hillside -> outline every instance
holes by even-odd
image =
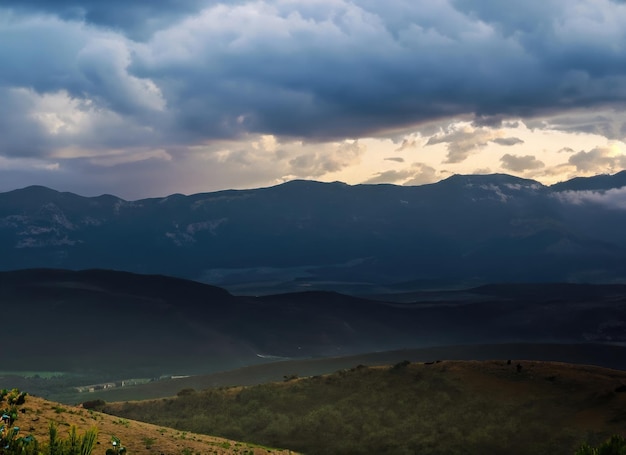
[[[79,403],[86,400],[131,401],[170,397],[176,395],[180,390],[192,388],[198,390],[209,388],[258,385],[264,383],[281,381],[286,377],[299,376],[303,377],[329,374],[341,369],[349,369],[356,365],[373,366],[394,364],[407,360],[414,362],[431,362],[437,360],[487,360],[497,358],[519,358],[543,361],[558,361],[580,365],[591,365],[621,370],[626,370],[626,349],[616,345],[604,344],[574,344],[506,343],[489,345],[442,346],[437,347],[378,352],[342,357],[284,360],[255,365],[209,374],[167,379],[124,387],[118,387],[79,393],[72,390],[61,389],[55,392],[50,390],[40,389],[45,393],[60,401],[70,403]],[[19,384],[21,388],[29,387],[33,389],[47,385],[45,380],[12,377],[13,384]]]
[[[622,282],[626,271],[626,243],[623,235],[626,217],[615,191],[624,186],[626,171],[615,175],[573,180],[549,187],[534,181],[505,175],[456,175],[438,183],[420,186],[364,185],[294,181],[272,187],[128,201],[109,195],[90,198],[40,187],[29,187],[0,194],[0,248],[3,252],[2,270],[42,267],[76,269],[103,268],[150,274],[172,275],[218,285],[240,294],[259,295],[307,289],[332,290],[349,294],[473,286],[496,282]]]
[[[257,442],[289,447],[311,454],[373,453],[386,454],[418,453],[423,455],[434,454],[488,453],[493,454],[571,455],[584,442],[595,445],[612,434],[625,435],[626,372],[595,367],[546,362],[501,360],[497,361],[448,361],[416,364],[403,361],[392,367],[358,367],[328,375],[303,378],[287,378],[284,382],[245,387],[208,389],[201,391],[181,390],[178,397],[162,400],[107,404],[104,411],[119,416],[172,426],[182,431],[213,432],[225,436],[244,436]]]
[[[18,407],[20,411],[14,425],[19,426],[21,436],[31,434],[40,442],[47,442],[49,437],[49,428],[50,422],[56,423],[59,437],[66,438],[71,426],[76,426],[79,434],[95,426],[98,431],[97,445],[92,455],[103,455],[107,449],[112,448],[111,441],[112,436],[118,437],[129,455],[140,455],[157,454],[170,455],[203,454],[237,455],[290,454],[295,452],[284,450],[260,447],[256,445],[182,431],[141,422],[116,417],[82,408],[57,403],[33,396],[27,396],[24,404]],[[5,408],[7,403],[0,403]]]
[[[66,386],[85,386],[102,382],[119,382],[133,378],[149,381],[159,377],[207,374],[279,360],[297,360],[355,355],[394,350],[469,345],[492,345],[510,343],[569,344],[575,352],[579,344],[612,345],[626,342],[626,285],[524,284],[490,286],[455,292],[422,292],[417,301],[402,303],[353,297],[332,292],[307,292],[254,297],[233,295],[222,289],[183,279],[100,270],[73,271],[36,269],[0,273],[0,297],[6,314],[14,323],[5,326],[3,336],[19,341],[19,355],[8,349],[0,351],[0,386],[15,387],[1,382],[11,372],[61,372]],[[550,360],[570,360],[560,355]]]

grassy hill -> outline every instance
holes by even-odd
[[[126,448],[129,455],[161,454],[166,455],[216,454],[225,455],[244,455],[285,454],[294,453],[287,450],[272,449],[211,436],[196,434],[113,416],[78,407],[70,406],[50,401],[34,396],[27,396],[25,404],[18,406],[18,417],[13,424],[20,427],[20,434],[24,436],[31,434],[41,443],[48,443],[50,422],[56,423],[59,437],[63,438],[67,437],[72,426],[76,426],[79,434],[95,426],[98,431],[98,439],[93,455],[103,455],[111,446],[111,436],[118,437]],[[7,408],[7,402],[0,402],[0,408]]]
[[[216,434],[232,438],[244,438],[263,444],[291,448],[310,454],[374,453],[383,454],[470,454],[479,453],[502,454],[573,454],[582,443],[598,444],[612,434],[626,435],[626,372],[595,367],[548,362],[504,361],[445,361],[426,364],[401,362],[391,367],[357,367],[332,374],[247,387],[215,388],[202,391],[184,390],[175,398],[146,401],[107,404],[105,411],[123,418],[142,420],[187,431]]]
[[[501,358],[531,359],[545,361],[556,361],[575,364],[592,365],[621,370],[626,370],[626,348],[617,345],[595,344],[574,344],[506,343],[504,344],[484,345],[443,346],[427,348],[377,352],[343,357],[300,359],[277,361],[234,369],[206,375],[200,375],[155,381],[146,383],[79,393],[72,387],[62,387],[64,378],[40,378],[11,376],[0,377],[0,386],[8,383],[12,387],[17,387],[60,402],[76,404],[89,400],[122,401],[132,401],[171,397],[182,389],[191,388],[198,390],[229,386],[249,386],[271,382],[282,381],[285,376],[297,375],[302,377],[326,374],[358,365],[376,366],[393,364],[406,360],[414,362],[429,362],[437,359],[446,360],[485,360]]]

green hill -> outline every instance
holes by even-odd
[[[626,434],[626,372],[595,367],[546,362],[514,361],[446,361],[427,364],[401,362],[392,367],[357,367],[328,375],[305,378],[287,378],[282,382],[247,387],[217,388],[200,391],[185,388],[175,398],[150,401],[107,404],[104,411],[118,416],[200,433],[206,433],[263,444],[286,447],[309,454],[479,454],[572,454],[585,442],[596,446],[612,434]]]

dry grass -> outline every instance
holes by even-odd
[[[112,436],[118,437],[131,455],[163,454],[168,455],[191,454],[239,455],[292,454],[289,450],[271,449],[240,442],[204,435],[200,435],[121,418],[88,410],[81,407],[70,406],[48,401],[38,397],[28,396],[15,424],[20,427],[22,435],[31,434],[44,443],[48,440],[49,422],[57,422],[59,436],[66,437],[71,426],[75,425],[80,433],[94,426],[98,428],[98,445],[92,454],[101,455],[109,448]]]

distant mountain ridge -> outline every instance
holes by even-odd
[[[405,289],[464,287],[496,282],[623,282],[626,272],[626,202],[626,171],[613,175],[579,178],[550,186],[504,174],[482,175],[456,175],[435,184],[409,187],[392,185],[353,185],[296,180],[265,189],[235,190],[128,201],[113,196],[85,197],[35,186],[0,194],[0,270],[49,267],[73,269],[106,268],[140,273],[172,275],[215,284],[237,293],[267,293],[311,289],[332,289],[353,294]]]

